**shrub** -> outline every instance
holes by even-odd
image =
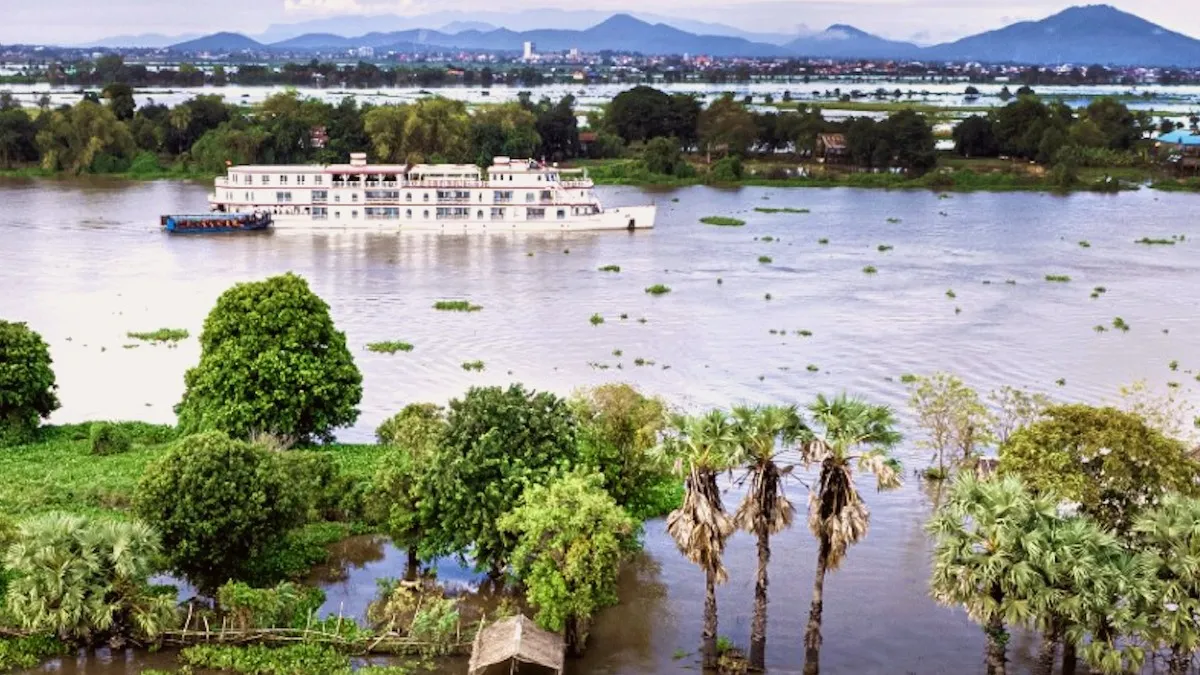
[[[437,444],[441,439],[446,430],[445,409],[433,403],[417,403],[408,405],[398,413],[381,424],[376,431],[376,439],[379,444],[408,448],[416,448]]]
[[[135,512],[161,532],[167,557],[173,569],[186,576],[204,590],[211,591],[231,578],[237,578],[249,559],[300,521],[303,503],[290,483],[288,472],[275,455],[244,442],[233,440],[221,432],[209,432],[185,438],[146,470],[135,494]]]
[[[55,393],[57,387],[48,348],[40,335],[28,328],[26,324],[0,320],[0,447],[19,444],[31,440],[41,421],[60,406]]]
[[[274,675],[308,673],[320,673],[324,675],[352,675],[349,659],[330,646],[311,643],[302,643],[277,648],[255,645],[244,647],[221,645],[199,645],[186,648],[179,653],[179,660],[186,666],[207,672],[211,671],[237,673],[243,675]]]
[[[351,424],[358,418],[362,378],[346,345],[344,334],[335,329],[326,303],[313,293],[303,279],[290,273],[260,282],[238,284],[223,294],[206,320],[200,340],[202,351],[200,363],[185,374],[186,394],[176,408],[181,429],[186,433],[215,430],[243,439],[260,432],[306,441],[331,439],[333,429]]]
[[[88,645],[97,644],[109,638],[132,637],[152,638],[177,622],[173,598],[155,594],[147,583],[161,549],[157,534],[141,522],[94,521],[82,516],[51,513],[34,517],[20,525],[14,542],[8,548],[5,563],[14,576],[5,596],[7,613],[26,630],[53,633],[63,640]]]
[[[217,608],[230,619],[232,627],[237,631],[255,628],[300,628],[305,626],[308,618],[316,612],[324,601],[324,594],[320,589],[283,582],[272,588],[253,588],[242,582],[229,582],[219,588],[217,594]]]
[[[730,183],[738,181],[743,177],[744,171],[741,159],[731,156],[720,159],[712,166],[709,173],[709,177],[713,182],[722,183]]]
[[[126,452],[132,447],[132,437],[127,429],[123,426],[106,422],[92,423],[90,437],[90,450],[93,455],[108,455]]]

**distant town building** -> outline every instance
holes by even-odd
[[[523,44],[523,57],[525,61],[533,60],[535,56],[535,46],[534,42],[530,41],[525,41]]]
[[[311,129],[310,138],[310,144],[312,148],[318,149],[325,148],[328,143],[329,137],[325,126],[316,126]]]
[[[356,49],[355,52],[358,57],[363,58],[373,58],[375,55],[375,48],[368,46],[364,46]]]

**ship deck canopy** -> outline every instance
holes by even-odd
[[[549,672],[559,675],[563,672],[565,647],[563,640],[558,634],[541,629],[531,620],[523,615],[517,615],[497,622],[480,629],[476,636],[469,664],[468,675],[481,675],[497,672],[514,672],[521,665],[527,664],[537,667],[538,672]],[[507,664],[506,670],[495,668]]]

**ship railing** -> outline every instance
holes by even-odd
[[[589,179],[583,179],[585,180],[561,181],[560,184],[563,188],[570,189],[581,189],[594,187],[594,182]]]

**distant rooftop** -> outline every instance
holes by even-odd
[[[1200,134],[1190,129],[1179,129],[1159,136],[1156,140],[1161,143],[1185,146],[1200,146]]]

